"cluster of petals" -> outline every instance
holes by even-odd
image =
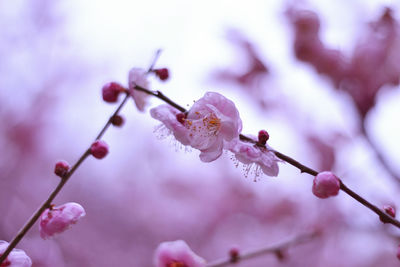
[[[299,60],[310,63],[320,73],[329,76],[334,84],[338,89],[346,91],[352,98],[361,116],[365,116],[368,111],[374,106],[376,96],[380,88],[384,85],[398,85],[400,82],[400,30],[397,22],[393,16],[391,9],[386,8],[379,19],[369,24],[365,35],[358,42],[354,50],[353,54],[346,58],[340,50],[328,48],[321,40],[319,35],[320,25],[320,21],[317,14],[311,11],[291,8],[287,13],[295,31],[294,46],[295,55]]]
[[[7,257],[0,266],[17,267],[31,267],[32,263],[31,259],[27,255],[23,250],[17,249],[13,249]],[[1,240],[0,241],[0,255],[2,255],[6,250],[9,244],[8,242]]]
[[[338,195],[340,188],[340,181],[338,177],[331,172],[329,171],[325,171],[317,174],[314,179],[313,184],[312,190],[313,194],[319,198],[323,198],[322,199]]]
[[[129,73],[128,77],[129,91],[134,100],[136,106],[138,110],[143,112],[145,109],[149,95],[144,92],[139,91],[135,89],[135,86],[139,86],[143,88],[148,89],[150,84],[147,78],[147,71],[141,68],[132,68]]]
[[[53,207],[44,211],[41,216],[39,226],[40,236],[45,239],[59,233],[63,232],[67,229],[73,224],[74,224],[81,218],[86,214],[83,207],[77,203],[70,202],[57,207]]]
[[[216,160],[223,152],[224,142],[228,142],[238,137],[242,128],[242,123],[237,110],[233,102],[218,93],[212,92],[207,92],[202,98],[195,102],[182,121],[178,120],[177,116],[180,112],[173,108],[163,105],[157,107],[150,110],[151,117],[161,121],[174,135],[176,139],[184,145],[190,146],[201,151],[200,158],[203,162],[210,162]]]
[[[202,258],[194,253],[186,243],[185,241],[181,240],[166,242],[161,243],[158,247],[155,252],[154,259],[154,265],[157,267],[206,267],[206,261]]]
[[[269,176],[277,176],[279,172],[279,168],[278,163],[280,161],[271,150],[267,147],[260,147],[255,145],[251,143],[241,141],[237,138],[228,143],[225,144],[225,148],[232,152],[237,160],[246,166],[251,167],[254,163],[261,168],[262,172]]]

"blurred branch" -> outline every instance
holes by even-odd
[[[369,144],[371,149],[374,151],[379,162],[382,166],[388,173],[397,183],[400,183],[400,177],[393,169],[389,164],[380,150],[372,140],[366,128],[366,122],[365,117],[362,119],[361,132],[364,137]]]
[[[249,251],[235,255],[233,258],[232,256],[228,258],[217,260],[207,264],[206,267],[221,267],[240,262],[249,259],[253,258],[267,254],[274,254],[280,259],[284,259],[283,251],[293,246],[301,244],[309,241],[318,236],[320,234],[317,232],[313,232],[311,233],[303,234],[282,242],[278,243],[274,245],[270,245],[256,250]]]
[[[340,180],[340,189],[351,197],[355,200],[363,205],[378,215],[380,220],[385,223],[389,223],[395,226],[400,229],[400,221],[399,221],[385,213],[385,212],[365,199],[349,188]],[[274,150],[274,154],[279,158],[284,161],[297,168],[303,173],[307,173],[315,177],[319,172],[309,167],[302,164],[296,160],[284,154]],[[174,102],[159,91],[152,91],[145,88],[139,86],[135,86],[135,89],[156,97],[176,108],[182,112],[186,112],[186,109]],[[240,134],[239,137],[242,141],[252,143],[258,146],[266,148],[266,146],[260,144],[256,141],[244,135]]]

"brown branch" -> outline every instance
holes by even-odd
[[[400,230],[400,222],[394,218],[390,216],[376,206],[369,202],[346,186],[341,180],[340,182],[340,189],[351,197],[355,200],[363,205],[378,215],[381,221],[385,223],[389,223],[399,228]],[[302,164],[296,160],[280,152],[273,150],[274,154],[280,159],[299,169],[303,173],[307,173],[313,176],[317,176],[318,172],[309,167]],[[156,97],[176,108],[182,112],[187,112],[184,108],[174,102],[159,91],[152,91],[141,87],[136,85],[135,89]],[[239,137],[242,141],[249,142],[254,144],[265,148],[265,146],[244,135],[240,134]]]
[[[19,231],[10,243],[5,251],[0,257],[0,266],[9,254],[17,245],[22,239],[39,218],[45,209],[49,208],[55,198],[62,189],[71,176],[75,173],[76,170],[81,164],[90,154],[90,148],[88,148],[81,156],[75,164],[71,168],[69,172],[62,178],[57,186],[50,195],[47,199],[31,217],[26,223]],[[96,140],[100,139],[104,134],[110,125],[113,117],[117,115],[126,102],[130,95],[126,94],[124,99],[108,120],[95,139]]]

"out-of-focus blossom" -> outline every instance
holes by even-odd
[[[154,263],[156,267],[206,267],[206,261],[202,258],[194,253],[186,243],[185,241],[181,240],[166,242],[161,243],[158,247],[155,252],[154,259]]]
[[[215,78],[220,81],[225,82],[225,81],[238,83],[247,90],[252,90],[254,86],[258,83],[259,78],[268,75],[269,71],[268,67],[264,63],[261,57],[258,55],[256,47],[239,31],[235,29],[230,29],[227,34],[228,39],[232,44],[236,46],[241,53],[245,56],[247,65],[248,66],[246,70],[238,74],[235,69],[228,69],[217,71],[215,74]],[[244,64],[241,61],[240,65],[242,68]]]
[[[108,144],[101,140],[97,140],[91,145],[90,152],[95,158],[100,159],[104,158],[108,153],[109,149],[108,148]]]
[[[310,63],[320,73],[329,76],[337,89],[343,90],[351,96],[361,116],[365,117],[367,113],[375,104],[376,96],[380,89],[384,85],[398,85],[400,81],[400,30],[397,22],[393,17],[391,9],[386,8],[383,14],[377,21],[370,23],[368,30],[365,35],[357,44],[352,55],[348,58],[345,58],[341,51],[329,48],[323,44],[319,36],[320,22],[316,13],[311,11],[303,10],[291,9],[287,12],[288,16],[292,23],[295,30],[294,47],[295,54],[298,59]]]
[[[340,183],[339,178],[329,171],[324,171],[326,172],[321,172],[316,175],[314,179],[313,184],[312,191],[314,195],[320,198],[327,198],[329,197],[338,195],[340,188]]]
[[[104,101],[109,103],[113,103],[117,102],[119,94],[125,90],[125,88],[121,85],[118,83],[114,82],[110,82],[110,83],[105,84],[102,89],[102,97]]]
[[[79,203],[70,202],[57,207],[53,207],[50,209],[46,209],[42,214],[40,218],[39,229],[41,238],[45,239],[54,235],[55,234],[60,233],[64,231],[69,228],[73,224],[74,224],[81,218],[86,214],[84,209]]]
[[[13,249],[7,257],[5,261],[0,265],[0,267],[29,267],[33,264],[31,260],[23,250],[17,249]],[[9,243],[5,241],[1,240],[0,241],[0,255],[2,255],[8,247]]]
[[[141,68],[132,68],[129,73],[128,81],[129,87],[129,91],[134,100],[136,106],[138,110],[143,112],[147,104],[147,99],[149,95],[143,92],[136,90],[135,89],[136,84],[137,85],[146,89],[149,89],[150,84],[147,78],[147,71]]]
[[[245,166],[246,177],[252,170],[257,178],[262,172],[269,176],[277,176],[279,172],[279,168],[278,163],[280,160],[276,157],[274,153],[267,148],[259,147],[253,144],[241,141],[237,138],[225,144],[225,148],[234,153],[236,159]],[[254,165],[256,169],[251,169]]]
[[[177,140],[184,145],[188,145],[201,151],[200,158],[203,162],[210,162],[218,158],[222,153],[224,141],[229,141],[238,137],[242,127],[242,123],[234,103],[218,93],[212,92],[207,92],[204,97],[195,102],[191,109],[188,111],[187,116],[180,118],[178,111],[173,108],[164,105],[154,108],[150,112],[152,117],[163,122],[168,129],[172,131]]]
[[[70,166],[67,161],[61,160],[56,163],[54,172],[57,176],[62,177],[64,177],[68,172],[70,168]]]

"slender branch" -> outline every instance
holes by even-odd
[[[287,249],[293,246],[310,241],[318,235],[317,231],[311,233],[304,234],[298,236],[276,244],[275,245],[271,245],[255,250],[244,252],[238,255],[238,257],[233,260],[231,257],[217,260],[209,263],[205,266],[210,267],[220,267],[227,266],[231,264],[240,262],[244,260],[254,258],[263,255],[272,253],[274,254],[278,254]]]
[[[385,223],[389,223],[399,228],[400,230],[400,222],[394,218],[390,216],[376,206],[369,202],[346,186],[341,180],[340,182],[340,189],[351,197],[355,200],[363,205],[378,215],[381,221]],[[307,173],[313,176],[317,176],[318,171],[304,165],[292,158],[280,152],[273,150],[274,154],[279,158],[284,161],[297,168],[303,173]],[[159,91],[152,91],[141,87],[136,85],[135,89],[156,97],[176,108],[182,112],[186,112],[186,109],[177,104]],[[239,138],[243,141],[252,143],[258,146],[265,147],[252,139],[244,135],[240,134]]]
[[[81,164],[90,154],[90,148],[88,148],[81,156],[75,164],[71,168],[69,172],[62,178],[57,186],[50,195],[47,199],[40,207],[31,217],[21,229],[10,243],[4,253],[0,257],[0,266],[9,254],[16,246],[35,223],[39,218],[45,209],[49,208],[55,198],[62,189],[71,176],[75,173],[76,170]],[[100,132],[97,136],[95,140],[97,140],[101,138],[110,125],[113,117],[117,115],[126,102],[130,95],[127,93],[124,99],[108,120]]]

